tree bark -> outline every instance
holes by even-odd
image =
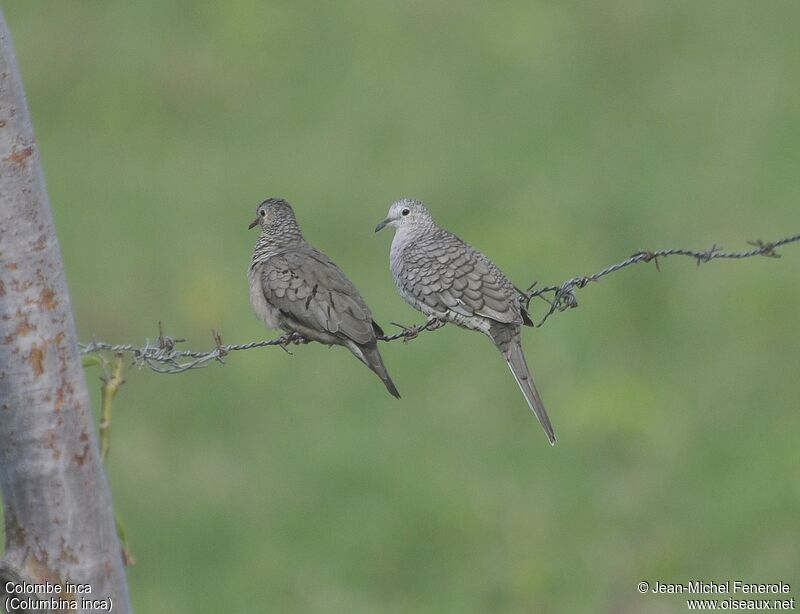
[[[6,548],[0,567],[0,595],[21,588],[7,585],[9,581],[45,584],[24,593],[38,593],[40,598],[76,599],[78,611],[83,611],[81,597],[111,600],[113,611],[125,614],[131,610],[108,484],[100,461],[87,388],[84,380],[63,266],[24,93],[7,27],[0,10],[0,487],[4,504]],[[89,585],[92,595],[82,595],[66,583]],[[61,593],[48,593],[49,587],[61,586]]]

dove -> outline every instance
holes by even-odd
[[[428,329],[450,322],[464,328],[481,332],[488,336],[503,356],[528,404],[543,428],[551,444],[557,442],[554,430],[534,383],[521,345],[521,326],[533,326],[518,291],[501,270],[483,254],[453,234],[438,226],[422,202],[408,198],[392,203],[387,217],[376,226],[376,232],[389,225],[395,228],[390,254],[390,268],[399,292],[406,301],[428,317]]]
[[[380,377],[389,393],[400,399],[400,394],[388,373],[377,346],[377,337],[384,334],[381,328],[374,320],[366,303],[354,285],[332,260],[305,240],[290,204],[285,199],[269,198],[257,206],[255,219],[248,228],[261,227],[260,235],[255,245],[248,273],[251,307],[268,328],[279,329],[325,344],[343,346]]]

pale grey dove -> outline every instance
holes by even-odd
[[[407,302],[427,316],[432,324],[451,322],[465,328],[482,332],[490,338],[503,355],[529,405],[544,429],[551,444],[556,442],[554,430],[533,381],[522,350],[520,329],[522,325],[532,325],[519,293],[500,269],[483,254],[449,232],[437,226],[422,202],[411,199],[403,199],[392,204],[387,218],[376,227],[376,232],[389,224],[397,229],[391,246],[390,267],[400,293]]]
[[[383,336],[383,331],[374,320],[368,307],[357,289],[333,261],[305,240],[289,203],[282,199],[270,198],[258,205],[256,218],[249,227],[261,226],[261,232],[255,246],[248,274],[251,306],[268,328],[278,328],[329,345],[341,345],[346,347],[360,360],[379,376],[392,396],[400,396],[385,367],[378,349],[376,336]]]

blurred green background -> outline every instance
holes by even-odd
[[[212,327],[229,343],[269,337],[250,311],[245,273],[256,236],[246,228],[260,199],[280,195],[292,201],[307,237],[332,257],[359,286],[380,323],[423,321],[395,292],[388,268],[389,234],[372,234],[393,199],[410,194],[426,201],[439,222],[489,254],[517,284],[552,283],[597,270],[646,247],[743,248],[747,239],[777,239],[800,229],[800,5],[795,2],[420,2],[10,2],[3,3],[21,66],[64,256],[80,337],[138,343],[157,335],[157,320],[194,349],[210,348]],[[628,269],[580,292],[581,307],[524,332],[528,357],[561,442],[551,450],[501,359],[483,336],[451,328],[380,348],[404,399],[392,400],[377,378],[341,348],[299,347],[291,357],[275,347],[243,353],[201,371],[171,377],[130,369],[116,404],[109,474],[116,506],[138,563],[127,571],[137,612],[340,612],[344,613],[595,612],[674,612],[686,609],[678,596],[637,594],[638,581],[744,580],[800,583],[800,401],[800,248],[788,246],[782,258],[696,265],[686,258]],[[98,372],[86,372],[97,406]]]

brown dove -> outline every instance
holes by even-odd
[[[541,424],[551,444],[557,442],[554,430],[534,383],[523,352],[520,332],[523,325],[532,325],[519,292],[498,267],[483,254],[450,232],[437,226],[429,212],[421,202],[411,199],[402,199],[392,204],[387,218],[378,224],[376,232],[389,224],[397,229],[391,246],[390,265],[398,290],[405,300],[428,317],[430,324],[453,322],[461,327],[481,332],[488,336],[504,357],[529,406]]]
[[[251,307],[268,328],[281,329],[324,344],[345,346],[362,362],[379,376],[390,393],[397,398],[401,397],[385,367],[377,345],[377,336],[383,336],[382,328],[372,319],[370,310],[355,286],[332,260],[305,240],[289,203],[280,198],[269,198],[257,206],[255,219],[248,228],[260,225],[261,232],[255,246],[248,274]]]

